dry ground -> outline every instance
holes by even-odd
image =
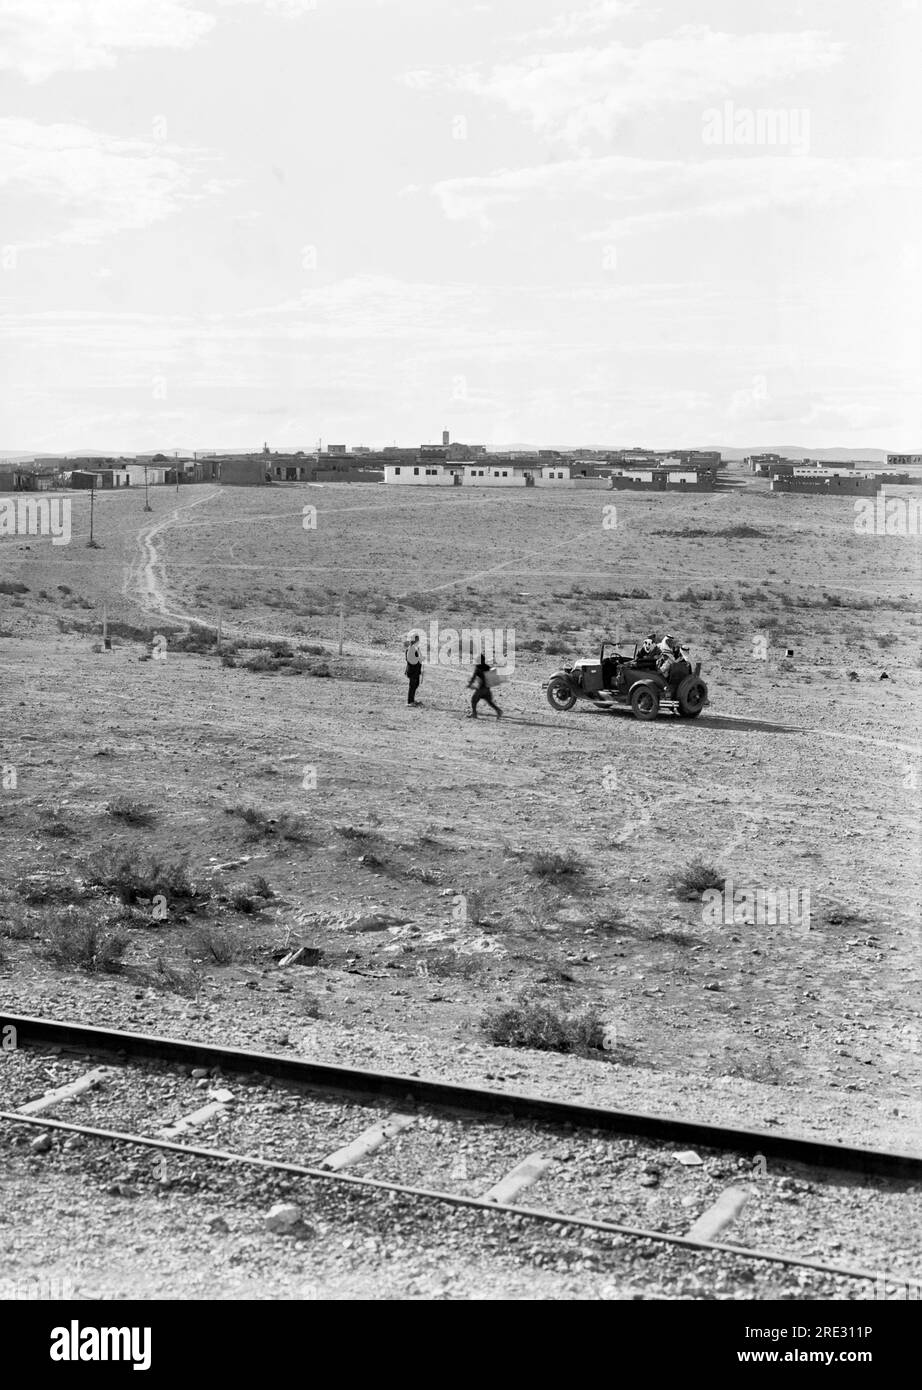
[[[686,499],[600,492],[510,494],[292,485],[277,489],[153,489],[153,515],[143,514],[143,493],[98,498],[95,551],[85,548],[88,499],[75,495],[73,544],[3,539],[2,578],[28,590],[0,596],[4,708],[0,761],[16,769],[16,785],[0,792],[2,997],[18,1007],[300,1049],[336,1060],[470,1076],[721,1119],[748,1119],[922,1150],[919,900],[919,539],[855,537],[851,502],[770,495],[757,485]],[[540,684],[566,658],[585,654],[618,626],[625,636],[665,626],[689,640],[710,684],[712,705],[700,720],[645,723],[587,708],[554,714]],[[419,711],[406,710],[400,633],[434,618],[443,627],[515,628],[516,670],[501,694],[507,720],[465,721],[465,670],[428,670]],[[525,988],[604,1019],[609,1049],[585,1060],[489,1048],[479,1026],[484,1010]],[[699,900],[682,901],[670,883],[693,860],[705,860],[738,887],[810,891],[811,925],[705,925]],[[47,944],[63,922],[105,919],[127,940],[122,973],[96,975],[48,961]],[[151,855],[169,868],[185,861],[193,888],[124,910],[92,879],[124,877]],[[244,667],[248,640],[289,638],[305,673],[286,677]],[[180,649],[189,619],[215,623],[219,612],[237,657]],[[167,637],[164,661],[118,626],[110,653],[98,649],[103,604],[110,619]],[[278,956],[302,943],[321,953],[279,969]],[[345,610],[345,656],[336,657],[339,599]],[[317,507],[316,529],[304,528],[303,507]]]

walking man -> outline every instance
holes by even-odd
[[[415,697],[422,677],[422,661],[418,637],[413,634],[406,648],[406,660],[405,673],[409,681],[407,699],[408,706],[420,707]]]
[[[468,683],[468,688],[474,687],[474,693],[471,699],[471,717],[478,718],[477,706],[482,699],[494,710],[497,718],[501,718],[502,710],[494,702],[491,691],[491,683],[488,679],[488,673],[491,673],[491,669],[485,658],[486,653],[482,652],[476,665],[471,679]],[[497,680],[496,673],[492,672],[493,680]]]

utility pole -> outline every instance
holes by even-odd
[[[95,477],[93,482],[91,482],[90,529],[90,536],[87,544],[87,548],[98,548],[97,544],[94,539],[94,514],[95,492]]]
[[[145,501],[144,511],[148,512],[152,511],[149,501],[148,478],[148,466],[145,462],[144,469]]]

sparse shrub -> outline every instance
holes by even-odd
[[[64,817],[63,811],[59,808],[52,808],[43,813],[40,829],[43,834],[50,838],[71,838],[74,834],[74,830]]]
[[[671,881],[671,886],[675,894],[684,901],[698,900],[703,892],[709,889],[723,890],[725,883],[725,876],[714,867],[700,860],[696,860],[674,874]]]
[[[141,898],[151,899],[160,893],[169,900],[190,901],[197,896],[197,890],[189,875],[186,862],[165,862],[153,856],[135,857],[132,851],[116,849],[98,855],[91,863],[88,870],[87,883],[119,896],[124,904],[133,905]]]
[[[55,964],[84,970],[93,973],[119,973],[123,968],[123,956],[129,944],[128,935],[85,913],[64,913],[50,924],[45,935],[45,949],[48,956]]]
[[[52,904],[76,904],[85,900],[86,895],[81,887],[72,881],[56,881],[37,876],[21,879],[16,886],[19,897],[26,903],[32,906]]]
[[[0,594],[10,596],[19,595],[30,592],[28,586],[20,582],[12,581],[0,581]]]
[[[249,890],[252,895],[267,900],[273,899],[276,895],[275,892],[264,875],[258,874],[253,877],[250,883]]]
[[[380,840],[380,835],[376,830],[348,825],[337,825],[334,830],[344,839],[366,843],[376,842]]]
[[[486,1038],[495,1045],[548,1051],[585,1054],[602,1050],[604,1043],[604,1023],[592,1007],[574,1012],[566,1012],[565,1007],[552,999],[532,996],[524,989],[513,1003],[486,1011],[480,1023]]]
[[[132,826],[149,826],[153,823],[154,817],[152,811],[144,805],[125,796],[119,796],[108,802],[107,811],[110,816]]]
[[[169,964],[161,957],[157,957],[154,970],[149,972],[146,978],[152,987],[171,992],[187,997],[193,997],[201,987],[201,978],[195,971],[185,972]]]
[[[542,879],[557,879],[577,876],[584,872],[585,865],[574,850],[561,851],[538,850],[529,856],[529,872]]]
[[[319,996],[312,994],[303,995],[300,1002],[300,1008],[303,1015],[308,1018],[316,1020],[322,1017],[322,1010]]]
[[[237,955],[236,943],[227,931],[211,926],[206,926],[199,929],[193,940],[192,950],[219,965],[232,964]]]
[[[262,910],[263,902],[250,894],[245,888],[239,887],[231,893],[230,904],[235,910],[244,914],[253,914]]]
[[[289,843],[306,844],[311,843],[312,837],[308,824],[303,816],[288,812],[276,817],[270,816],[259,808],[251,806],[225,807],[226,814],[237,816],[243,820],[247,828],[247,838],[252,841],[264,838],[279,838]]]

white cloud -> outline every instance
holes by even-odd
[[[573,38],[602,32],[619,19],[636,14],[640,8],[640,0],[603,0],[589,8],[565,13],[558,16],[548,25],[522,36],[521,42],[529,42],[544,39]]]
[[[581,198],[592,198],[595,220],[612,204],[617,206],[617,215],[589,237],[602,239],[660,223],[693,216],[737,216],[755,210],[796,205],[829,205],[886,189],[919,189],[922,161],[872,158],[827,158],[739,154],[730,158],[705,158],[695,162],[638,159],[624,156],[580,159],[439,182],[431,189],[449,220],[471,220],[486,228],[493,214],[502,207],[540,200],[572,203]]]
[[[215,24],[214,17],[194,7],[190,0],[4,0],[0,20],[0,70],[15,71],[30,82],[40,82],[60,71],[82,71],[115,66],[119,53],[154,48],[188,48],[198,42]]]
[[[44,125],[25,119],[0,119],[0,187],[18,185],[18,191],[46,200],[50,207],[41,219],[41,242],[90,243],[123,230],[144,227],[168,217],[187,199],[215,189],[215,184],[192,187],[192,160],[202,159],[165,143],[119,139],[83,126],[59,123]]]
[[[625,116],[691,102],[705,102],[733,92],[757,92],[769,86],[777,99],[779,84],[799,74],[820,72],[838,63],[845,47],[816,32],[732,34],[716,32],[702,26],[685,26],[671,35],[631,47],[618,43],[529,57],[489,68],[437,69],[408,73],[406,82],[417,89],[449,89],[465,91],[502,106],[528,121],[538,133],[580,147],[593,137],[610,137]]]

